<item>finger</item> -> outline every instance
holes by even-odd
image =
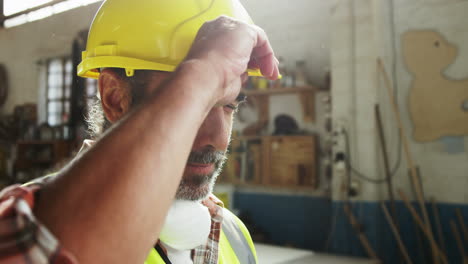
[[[259,66],[257,62],[256,58],[251,58],[248,64],[248,68],[251,69],[258,69],[259,67]]]
[[[245,72],[241,75],[241,82],[242,86],[247,82],[248,78],[248,74],[249,73]]]
[[[277,80],[279,77],[280,73],[279,72],[279,68],[277,63],[275,69],[274,67],[274,72],[272,76],[271,75],[272,80]]]
[[[276,57],[274,57],[273,64],[271,67],[272,67],[274,71],[272,73],[274,74],[270,75],[266,73],[269,70],[265,70],[265,66],[264,69],[262,71],[262,75],[268,78],[270,78],[274,79],[279,78],[279,62]],[[263,58],[259,59],[263,62],[259,62],[259,60],[255,58],[251,58],[251,59],[248,64],[248,68],[251,69],[259,69],[261,68],[260,65],[268,64],[268,65],[272,62],[268,61],[268,58]]]
[[[269,79],[273,79],[273,80],[277,79],[278,75],[278,67],[275,61],[275,59],[274,55],[270,55],[259,59],[258,61],[263,76]]]
[[[274,52],[270,44],[267,36],[264,30],[256,26],[252,26],[255,31],[257,36],[255,45],[252,51],[251,57],[257,62],[258,69],[259,67],[263,75],[271,79],[276,79],[278,75],[277,70],[278,65],[278,61],[274,55]]]

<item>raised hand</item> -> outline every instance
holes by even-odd
[[[246,76],[246,72],[247,68],[259,68],[265,77],[273,80],[277,79],[279,74],[278,67],[278,61],[275,57],[273,50],[264,31],[259,27],[242,22],[226,16],[222,16],[214,20],[205,23],[199,30],[196,38],[193,43],[186,60],[202,60],[214,74],[213,78],[219,78],[221,89],[215,93],[218,101],[224,102],[236,97],[239,92],[241,82]]]

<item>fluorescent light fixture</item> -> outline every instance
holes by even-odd
[[[35,11],[30,12],[27,14],[28,20],[28,22],[39,20],[52,15],[52,7],[48,6],[49,7],[42,8]]]
[[[53,0],[4,0],[4,15],[7,16],[26,10],[52,1]]]
[[[75,3],[78,1],[66,1],[58,3],[54,5],[53,4],[54,14],[56,14],[70,10],[80,6],[80,3]]]
[[[85,6],[103,0],[68,0],[59,3],[36,10],[19,16],[13,17],[4,21],[4,26],[8,28],[20,25],[25,23],[34,21],[48,17],[52,15],[64,12],[81,6]],[[4,0],[4,12],[5,16],[17,13],[52,1],[53,0]]]
[[[17,16],[10,19],[5,20],[4,22],[4,26],[7,28],[17,26],[28,22],[28,18],[26,14],[22,14],[24,15]]]

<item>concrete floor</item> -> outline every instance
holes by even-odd
[[[376,262],[378,261],[363,258],[349,257],[332,255],[317,253],[308,250],[288,248],[256,243],[255,245],[257,253],[258,260],[260,264],[307,264],[311,263],[316,264],[376,264],[380,262]]]

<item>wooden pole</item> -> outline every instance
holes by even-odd
[[[466,226],[464,222],[464,219],[462,215],[461,210],[460,208],[456,208],[455,212],[460,226],[466,243],[468,243],[468,231]]]
[[[466,254],[464,248],[463,242],[461,236],[459,232],[456,224],[455,221],[451,220],[450,223],[452,231],[453,234],[456,240],[458,248],[460,252],[461,258],[462,256],[463,262],[466,258]]]
[[[396,207],[394,198],[393,187],[392,183],[390,166],[388,157],[388,153],[386,143],[383,127],[381,115],[379,106],[377,103],[375,106],[375,114],[378,131],[379,139],[381,147],[384,164],[386,178],[387,180],[387,185],[388,189],[387,189],[391,207],[392,213],[391,215],[394,223],[395,223],[398,231],[399,229],[398,223],[396,217]]]
[[[443,235],[441,222],[440,221],[440,217],[436,202],[434,197],[431,197],[430,201],[431,201],[432,208],[438,234],[440,246],[442,251],[444,251],[446,250],[445,239]]]
[[[372,248],[366,236],[362,231],[360,227],[360,225],[353,213],[352,213],[350,208],[348,204],[345,204],[343,209],[348,218],[351,225],[357,234],[360,241],[367,254],[370,258],[379,260],[378,256]]]
[[[379,139],[384,165],[384,170],[386,178],[386,182],[387,188],[388,198],[390,202],[391,212],[392,223],[394,223],[398,234],[400,231],[399,223],[397,219],[397,213],[394,196],[391,172],[385,135],[383,125],[379,104],[375,104],[374,110],[375,116],[378,132]],[[401,255],[400,258],[405,258],[405,256]]]
[[[407,264],[412,264],[412,262],[404,245],[402,240],[401,239],[399,231],[396,226],[393,219],[392,218],[385,205],[382,201],[381,206],[387,221],[391,228],[392,232],[394,235],[401,252]]]
[[[0,28],[3,28],[4,26],[4,22],[5,18],[4,13],[4,0],[0,0]]]
[[[395,99],[393,93],[393,88],[389,78],[382,61],[379,57],[377,60],[379,70],[383,75],[385,84],[392,107],[396,120],[403,146],[403,148],[406,160],[411,173],[410,179],[414,186],[417,200],[421,208],[422,213],[425,225],[426,225],[429,237],[433,240],[433,236],[429,219],[424,200],[423,191],[421,187],[422,185],[418,178],[416,168],[411,155],[409,144],[398,107]],[[432,254],[433,258],[433,262],[437,264],[439,263],[437,256],[438,252],[435,248],[431,247]]]
[[[437,255],[439,256],[443,263],[448,264],[448,261],[446,255],[441,251],[433,237],[425,224],[409,201],[409,200],[405,194],[400,190],[399,189],[399,194],[405,205],[410,212],[413,218],[426,236],[429,241],[430,245],[431,243],[431,248],[436,251]]]
[[[422,182],[422,178],[420,170],[420,167],[417,165],[415,165],[416,175],[417,173],[417,180],[418,178],[417,182],[419,183],[419,187],[421,190],[423,198],[424,196],[425,198],[424,188],[423,190]],[[411,170],[408,175],[410,176],[411,174]],[[416,192],[415,195],[416,197]]]

